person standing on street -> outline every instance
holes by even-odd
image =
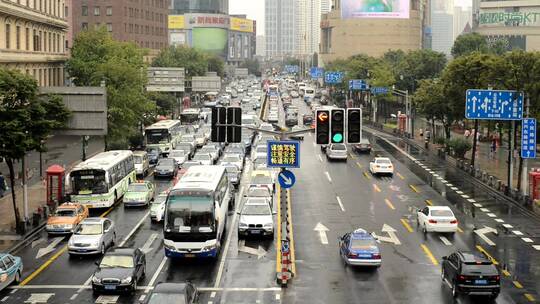
[[[0,197],[1,199],[4,195],[5,191],[7,191],[7,188],[5,179],[1,171],[0,174]]]

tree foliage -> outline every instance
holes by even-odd
[[[223,77],[224,75],[224,60],[219,57],[215,55],[207,55],[207,59],[206,59],[208,67],[208,71],[212,72],[216,72],[218,76]]]
[[[401,89],[406,89],[410,92],[414,92],[418,86],[418,82],[423,79],[430,79],[439,77],[447,62],[446,57],[443,53],[437,52],[427,49],[426,49],[407,52],[400,62],[397,63],[398,71],[397,69],[396,78],[397,86]]]
[[[204,76],[208,69],[208,58],[205,53],[197,49],[184,46],[169,46],[169,47],[161,50],[157,57],[153,59],[152,66],[155,67],[180,67],[185,68],[187,77],[198,76]]]
[[[452,56],[455,58],[468,55],[474,52],[488,53],[488,45],[486,41],[485,37],[477,33],[466,33],[468,34],[463,34],[457,37],[452,47],[451,52]]]

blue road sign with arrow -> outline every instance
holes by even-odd
[[[465,115],[467,119],[505,120],[521,120],[523,116],[523,93],[512,91],[488,90],[482,90],[470,89],[466,91],[466,108]]]
[[[278,175],[278,180],[280,184],[281,187],[285,189],[291,188],[295,183],[296,179],[294,173],[288,170],[282,170]]]
[[[349,90],[367,90],[369,86],[368,85],[364,80],[360,79],[354,79],[349,81]]]
[[[389,89],[386,87],[372,87],[371,89],[371,93],[375,95],[385,94],[388,93]]]
[[[333,71],[335,72],[325,72],[324,77],[324,82],[327,84],[337,84],[342,82],[344,75],[344,73],[342,72],[337,72]]]
[[[323,78],[324,74],[324,69],[320,67],[311,67],[310,70],[310,74],[311,78],[316,79]]]
[[[532,118],[526,118],[522,120],[521,148],[521,158],[536,158],[536,119]]]

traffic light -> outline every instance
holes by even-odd
[[[227,107],[227,125],[237,125],[235,126],[227,126],[227,142],[232,143],[237,143],[241,142],[241,136],[242,132],[241,128],[242,120],[242,109],[239,107]]]
[[[330,139],[330,111],[328,110],[317,110],[316,113],[316,144],[321,144],[325,145],[329,143]]]
[[[330,134],[330,142],[333,143],[344,143],[345,121],[345,116],[344,109],[333,109],[331,110],[331,114],[330,121],[331,119],[330,126],[331,131]]]
[[[228,122],[226,118],[227,116],[226,108],[222,107],[212,107],[211,122],[211,142],[226,142],[226,126],[223,126]],[[224,125],[222,126],[217,126],[219,125]]]
[[[347,144],[353,144],[360,143],[362,135],[362,110],[359,108],[347,108]]]

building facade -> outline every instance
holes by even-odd
[[[473,3],[473,31],[477,32],[486,37],[489,44],[502,41],[508,50],[517,49],[522,49],[528,51],[540,51],[540,0],[493,1],[475,0]]]
[[[459,35],[463,34],[466,28],[471,26],[472,22],[472,12],[471,7],[464,7],[456,6],[454,9],[454,41]]]
[[[392,49],[400,49],[405,51],[421,49],[423,41],[423,24],[424,8],[419,0],[403,1],[403,6],[394,12],[375,15],[370,12],[361,12],[357,13],[349,7],[341,6],[345,4],[357,5],[357,1],[351,0],[343,0],[334,2],[334,10],[327,14],[323,14],[321,18],[321,35],[319,65],[340,58],[344,59],[356,54],[361,53],[377,57]]]
[[[299,1],[291,0],[265,0],[265,27],[266,49],[266,56],[269,58],[281,58],[298,54],[299,34],[298,28],[299,3],[304,0]]]
[[[431,46],[432,50],[450,55],[454,39],[454,0],[431,0]]]
[[[40,86],[62,86],[64,82],[64,64],[67,59],[65,44],[68,25],[64,13],[64,0],[47,0],[43,1],[23,0],[1,0],[0,5],[0,66],[11,69],[16,69],[34,77]]]
[[[265,39],[264,35],[257,35],[256,38],[256,56],[260,57],[264,57],[266,55],[266,51],[265,47],[266,43],[266,39]]]
[[[73,39],[80,32],[87,29],[105,27],[115,40],[134,42],[140,47],[158,50],[168,45],[167,18],[169,10],[169,0],[118,0],[105,2],[100,0],[71,0],[71,6],[67,9],[72,21],[71,25],[73,32]],[[72,42],[68,41],[69,48],[72,46]]]
[[[171,14],[176,15],[180,15],[188,13],[202,13],[225,14],[229,14],[229,0],[172,0],[171,5]]]

